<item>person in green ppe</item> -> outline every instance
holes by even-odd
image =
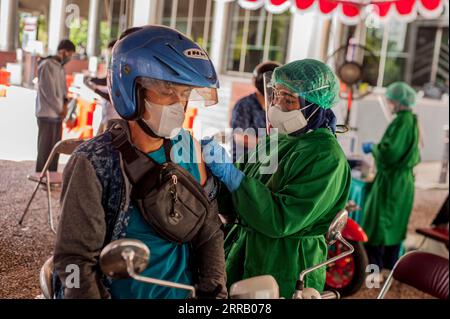
[[[270,274],[276,279],[280,288],[280,295],[286,298],[292,298],[300,271],[327,259],[327,246],[324,235],[336,214],[346,206],[351,179],[350,168],[335,135],[336,118],[330,108],[338,102],[338,80],[329,67],[320,61],[307,59],[292,62],[275,69],[268,87],[267,116],[270,126],[278,131],[261,140],[245,162],[234,165],[216,141],[202,140],[204,161],[211,171],[226,187],[226,191],[220,194],[221,213],[235,212],[238,221],[229,232],[225,242],[227,281],[228,286],[237,281],[254,276]],[[326,277],[325,268],[321,268],[306,276],[305,286],[323,291]],[[279,163],[273,171],[267,169],[267,163]],[[273,140],[278,140],[274,148]],[[267,154],[262,159],[261,153]]]
[[[369,238],[366,248],[370,264],[376,264],[381,269],[392,269],[398,258],[401,245],[406,236],[408,222],[412,210],[414,197],[414,181],[413,168],[420,162],[419,145],[419,128],[417,116],[411,110],[416,101],[416,91],[404,82],[395,82],[387,88],[386,96],[390,110],[396,116],[389,126],[378,144],[368,143],[363,143],[363,153],[372,153],[376,164],[377,172],[370,192],[367,198],[362,226]]]

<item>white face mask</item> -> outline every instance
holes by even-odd
[[[306,119],[301,111],[309,107],[314,104],[309,105],[300,110],[295,110],[286,112],[282,111],[280,107],[276,105],[270,106],[268,112],[268,118],[271,124],[275,128],[277,128],[280,133],[285,134],[289,134],[297,131],[307,126],[309,119],[317,112],[318,108]]]
[[[161,105],[150,102],[145,99],[145,107],[150,115],[150,119],[143,119],[146,124],[150,127],[155,134],[161,137],[166,138],[172,138],[178,134],[181,129],[184,122],[185,116],[184,108],[182,104],[177,103],[170,105]]]

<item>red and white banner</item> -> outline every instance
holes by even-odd
[[[279,14],[289,10],[298,10],[303,12],[315,10],[323,15],[330,16],[336,14],[340,17],[343,22],[349,24],[355,24],[361,20],[374,15],[381,20],[388,18],[399,19],[405,21],[412,21],[416,19],[418,14],[427,19],[437,18],[443,13],[444,7],[448,5],[449,0],[237,0],[240,6],[245,9],[254,10],[258,9],[264,6],[266,10],[274,14]]]

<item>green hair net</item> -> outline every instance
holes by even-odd
[[[414,89],[407,84],[403,82],[395,82],[387,87],[386,96],[387,99],[397,102],[402,106],[411,107],[415,105],[416,101],[416,93]]]
[[[339,100],[339,82],[337,78],[330,68],[325,63],[312,59],[304,59],[291,62],[275,69],[272,78],[272,83],[284,86],[292,92],[297,94],[309,102],[316,104],[325,109],[333,107]]]

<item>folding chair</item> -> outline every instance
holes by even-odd
[[[449,299],[449,260],[443,257],[423,251],[418,251],[416,250],[403,255],[396,263],[388,277],[377,299],[384,299],[384,298],[392,283],[393,279],[406,284],[440,299]]]
[[[420,234],[420,235],[424,236],[424,238],[422,242],[418,247],[422,247],[426,240],[429,238],[444,244],[448,247],[449,247],[449,229],[447,228],[439,227],[431,226],[433,227],[428,227],[420,228],[416,229],[416,233]]]
[[[444,244],[448,250],[449,246],[449,202],[448,195],[441,207],[437,215],[433,221],[431,227],[425,227],[416,229],[416,233],[424,236],[423,240],[418,249],[423,246],[425,242],[428,238]]]
[[[38,183],[37,184],[28,202],[20,219],[19,224],[21,226],[32,202],[41,184],[46,185],[47,195],[48,210],[48,214],[49,224],[52,231],[56,234],[53,222],[52,206],[51,201],[51,184],[62,184],[62,173],[56,172],[49,172],[49,167],[54,157],[58,154],[64,154],[68,155],[72,154],[76,147],[85,141],[84,139],[66,139],[58,142],[53,148],[46,162],[42,171],[38,175],[29,175],[27,178]]]

